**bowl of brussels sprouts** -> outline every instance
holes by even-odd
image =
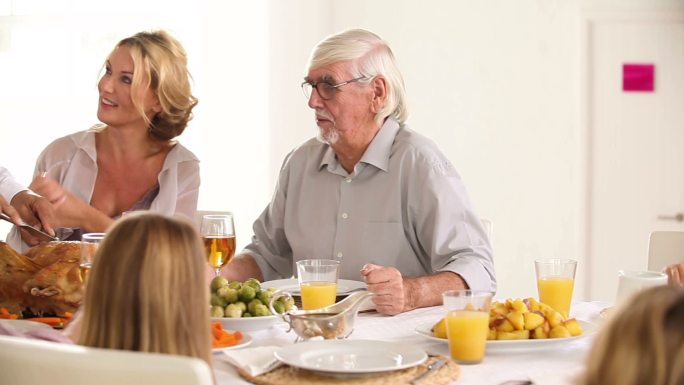
[[[259,280],[251,278],[243,282],[237,281],[228,281],[225,277],[217,276],[210,282],[210,314],[212,322],[221,322],[223,328],[228,330],[251,331],[266,329],[277,323],[282,323],[281,318],[271,313],[268,306],[275,289],[262,289]],[[281,297],[275,302],[274,311],[285,314],[294,304],[294,300]]]

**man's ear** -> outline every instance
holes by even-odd
[[[376,113],[385,106],[387,99],[388,86],[387,81],[382,75],[378,75],[373,78],[370,84],[373,90],[373,97],[371,101],[371,108],[372,112]]]

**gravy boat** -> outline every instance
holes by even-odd
[[[283,296],[292,298],[291,294],[287,292],[278,292],[274,293],[270,300],[269,307],[272,313],[279,316],[291,326],[289,330],[294,330],[297,335],[297,341],[306,340],[315,337],[322,337],[325,339],[343,339],[348,337],[353,331],[354,322],[357,315],[359,306],[368,298],[374,295],[370,292],[363,290],[351,294],[341,301],[329,306],[318,309],[310,310],[299,310],[294,305],[289,312],[282,314],[278,314],[273,307],[274,301]]]

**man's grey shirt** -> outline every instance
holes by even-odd
[[[285,158],[272,200],[253,225],[254,235],[252,241],[243,252],[252,255],[267,280],[293,276],[294,261],[305,259],[335,259],[341,261],[340,279],[361,280],[360,269],[367,263],[396,267],[404,276],[417,276],[442,271],[452,271],[462,276],[472,290],[496,291],[496,281],[491,247],[480,219],[473,210],[462,180],[453,166],[432,141],[388,117],[351,174],[347,173],[338,161],[331,147],[314,138],[297,147]]]

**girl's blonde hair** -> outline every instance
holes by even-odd
[[[134,65],[134,72],[131,86],[132,102],[148,124],[150,135],[155,139],[164,141],[173,139],[183,132],[192,116],[192,110],[198,103],[197,98],[192,95],[190,82],[191,76],[187,68],[187,54],[180,42],[163,30],[148,32],[140,32],[119,42],[116,47],[124,46],[129,49]],[[139,90],[149,88],[157,97],[160,103],[161,109],[150,121],[145,112],[145,107],[136,95],[140,95]]]
[[[629,385],[647,384],[652,385],[684,385],[684,289],[670,286],[661,286],[639,293],[619,311],[611,316],[611,319],[597,338],[587,360],[587,369],[579,383],[586,385],[608,385],[612,384]]]
[[[135,351],[173,354],[201,358],[211,365],[210,324],[208,312],[208,291],[206,283],[204,250],[200,238],[193,226],[186,221],[149,213],[125,216],[113,226],[99,246],[92,269],[88,276],[83,308],[82,329],[78,343],[86,346]]]

